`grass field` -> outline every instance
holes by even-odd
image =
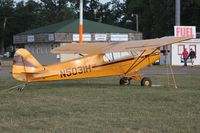
[[[45,83],[41,83],[29,85],[25,91],[21,92],[16,91],[6,92],[4,90],[20,83],[11,79],[4,78],[0,78],[0,133],[46,133],[50,132],[57,133],[133,133],[159,133],[163,132],[170,133],[174,132],[187,133],[195,133],[200,132],[200,75],[176,75],[177,83],[179,88],[167,87],[167,79],[166,75],[154,75],[152,78],[154,84],[162,85],[160,87],[144,88],[137,83],[130,86],[119,86],[118,84],[119,78],[115,77],[107,78],[91,79]]]
[[[12,58],[8,58],[10,59],[5,59],[1,60],[0,58],[1,66],[3,67],[12,66]]]

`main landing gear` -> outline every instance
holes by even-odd
[[[150,78],[146,77],[145,77],[143,78],[142,78],[141,82],[141,86],[151,87],[152,86],[152,82]]]
[[[140,79],[141,86],[150,87],[152,86],[152,82],[151,79],[147,77],[143,77],[142,79],[141,74],[137,75],[139,74],[136,75],[133,75],[129,77],[123,77],[121,78],[119,83],[121,84],[119,85],[130,85],[130,81],[133,80],[139,81]]]
[[[130,82],[132,79],[128,77],[123,77],[124,78],[121,78],[119,83],[121,84],[119,85],[130,85]]]

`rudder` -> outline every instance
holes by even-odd
[[[30,52],[25,49],[21,48],[19,49],[15,52],[15,53],[13,61],[12,72],[13,77],[18,80],[26,82],[29,82],[28,74],[33,74],[41,71],[44,70],[44,67],[32,56]]]

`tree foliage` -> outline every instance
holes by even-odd
[[[9,27],[7,26],[10,25],[11,25],[8,20],[11,19],[14,12],[14,5],[13,0],[4,0],[0,1],[0,53],[2,53],[4,48],[5,42],[10,42],[9,38],[7,37],[11,35],[12,31],[13,30]],[[7,29],[5,28],[8,27]]]
[[[139,31],[143,33],[144,38],[152,38],[164,36],[173,35],[173,27],[175,24],[175,1],[171,0],[160,1],[156,0],[126,0],[122,3],[118,0],[111,0],[108,2],[103,4],[98,1],[100,0],[84,0],[84,18],[95,21],[123,27],[131,29],[136,30],[136,19],[135,14],[139,15]],[[37,1],[33,0],[29,0],[26,2],[21,1],[17,2],[13,0],[0,0],[0,40],[1,50],[7,46],[12,45],[12,41],[13,35],[22,32],[35,28],[73,18],[78,18],[79,14],[79,0],[43,0]],[[195,25],[199,30],[200,24],[200,0],[181,0],[181,25]]]
[[[66,0],[41,0],[41,3],[42,7],[40,11],[40,21],[41,25],[45,25],[54,23],[65,20],[65,19],[69,19],[73,17],[74,17],[74,13],[72,9],[69,6],[68,8],[68,4]]]

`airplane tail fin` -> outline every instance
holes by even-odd
[[[14,78],[20,81],[29,82],[29,75],[32,74],[37,73],[45,69],[44,68],[33,56],[32,56],[30,52],[29,53],[26,49],[22,49],[22,48],[17,50],[14,56],[12,70],[12,74]]]

